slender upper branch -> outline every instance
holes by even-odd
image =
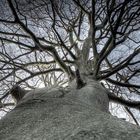
[[[130,101],[119,97],[114,94],[115,93],[108,92],[108,96],[110,100],[116,103],[118,103],[124,106],[134,108],[140,110],[140,101]]]
[[[52,53],[55,60],[64,71],[71,77],[72,77],[72,72],[63,61],[59,56],[57,52],[54,47],[50,46],[44,46],[40,43],[38,39],[35,35],[28,27],[24,25],[25,24],[21,22],[20,18],[19,18],[17,13],[11,0],[7,0],[10,8],[12,12],[15,19],[15,23],[19,24],[24,31],[31,37],[35,44],[35,48],[40,49],[43,51],[47,50],[48,51]]]
[[[106,78],[107,81],[113,84],[123,87],[128,87],[139,88],[140,90],[140,85],[136,85],[132,84],[119,82],[111,79],[110,78]]]

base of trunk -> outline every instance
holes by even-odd
[[[132,124],[130,124],[120,119],[114,117],[110,114],[106,112],[100,110],[91,105],[85,103],[80,100],[74,100],[68,96],[63,96],[62,92],[57,91],[53,91],[46,99],[43,95],[38,96],[38,98],[29,98],[21,103],[12,111],[5,116],[0,122],[0,140],[140,140],[140,128]],[[58,97],[54,97],[53,93],[57,93]]]

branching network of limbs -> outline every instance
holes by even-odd
[[[66,85],[75,79],[77,83],[77,88],[81,88],[86,85],[82,75],[89,76],[96,80],[101,81],[105,87],[110,91],[108,94],[110,100],[123,105],[128,113],[134,120],[137,125],[138,123],[133,113],[130,108],[140,109],[140,102],[138,101],[140,93],[140,59],[139,61],[140,53],[140,39],[138,39],[140,27],[140,4],[139,0],[92,0],[39,0],[1,0],[0,5],[1,9],[0,18],[0,46],[0,83],[1,87],[0,92],[1,92],[0,99],[0,108],[4,110],[6,108],[15,104],[9,100],[11,94],[13,97],[18,96],[18,100],[24,95],[12,94],[19,90],[19,93],[24,93],[20,87],[31,89],[41,86],[53,86],[51,85],[59,86]]]

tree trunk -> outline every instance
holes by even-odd
[[[86,86],[80,89],[73,89],[53,88],[49,89],[45,88],[32,91],[25,95],[23,99],[19,102],[15,109],[6,115],[0,122],[0,140],[140,140],[140,131],[139,127],[135,126],[113,116],[109,113],[108,108],[109,101],[106,93],[107,91],[96,81],[89,81]]]

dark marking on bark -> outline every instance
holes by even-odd
[[[11,89],[10,93],[17,103],[23,98],[26,93],[26,91],[17,85],[16,85]]]
[[[105,85],[101,82],[100,82],[103,88],[105,88]]]
[[[77,68],[76,73],[76,77],[77,89],[79,89],[85,86],[87,84],[84,82],[83,81],[81,78],[79,70]]]

